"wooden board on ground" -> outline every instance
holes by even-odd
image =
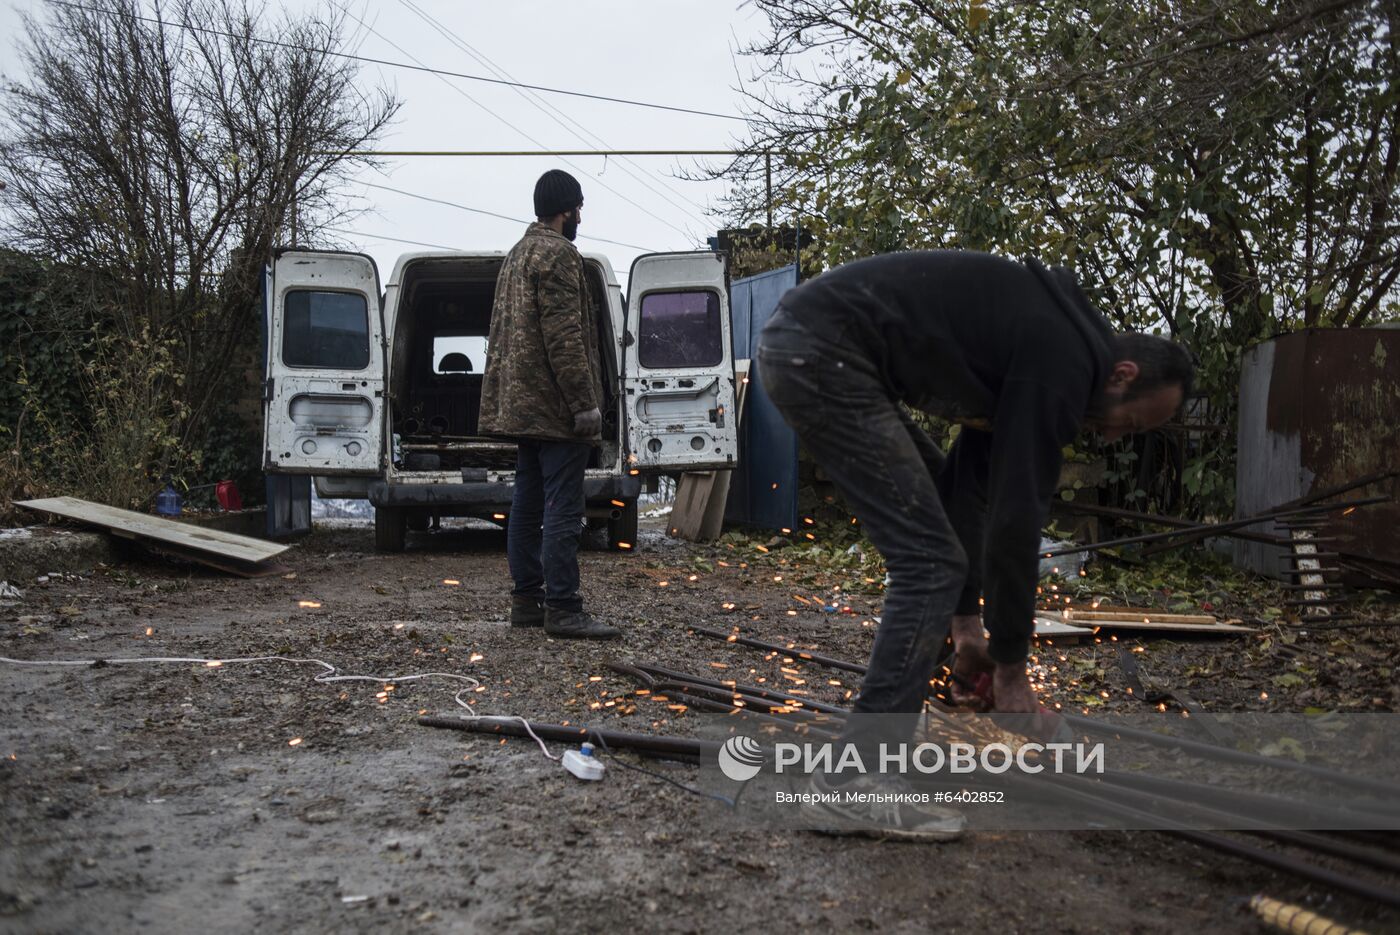
[[[678,483],[669,524],[671,536],[692,541],[712,541],[720,535],[732,474],[730,470],[683,473]],[[751,361],[742,359],[735,363],[736,390],[735,415],[736,432],[742,418]]]
[[[290,546],[246,536],[193,526],[167,519],[69,497],[16,501],[15,505],[34,511],[50,513],[104,528],[116,536],[139,541],[186,559],[245,576],[257,576],[274,573],[282,566],[268,567],[268,561],[288,550]]]
[[[1072,625],[1056,617],[1041,615],[1037,615],[1034,619],[1035,626],[1034,636],[1040,638],[1049,638],[1062,641],[1079,640],[1093,635],[1092,630],[1085,627]]]
[[[1256,632],[1256,628],[1235,624],[1215,622],[1209,623],[1174,622],[1160,619],[1149,615],[1146,620],[1141,616],[1134,618],[1084,620],[1080,615],[1076,615],[1069,621],[1084,627],[1119,631],[1130,630],[1149,632],[1164,632],[1187,633],[1206,635],[1235,635]]]
[[[1110,607],[1102,605],[1096,609],[1086,610],[1075,608],[1068,609],[1066,617],[1067,621],[1126,620],[1147,620],[1152,622],[1173,623],[1188,623],[1202,625],[1217,625],[1220,621],[1215,616],[1206,614],[1191,614],[1160,612],[1150,608]]]

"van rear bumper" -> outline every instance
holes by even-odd
[[[514,486],[512,482],[451,483],[437,484],[391,484],[383,480],[374,480],[368,484],[368,499],[373,506],[404,507],[437,507],[478,509],[484,511],[507,511],[511,504]],[[642,490],[640,477],[630,475],[583,479],[584,494],[586,502],[620,500],[630,502],[636,500]]]

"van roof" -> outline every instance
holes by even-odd
[[[505,257],[506,251],[500,250],[429,250],[401,254],[395,263],[388,285],[398,285],[402,280],[402,273],[408,264],[425,259],[432,259]],[[605,254],[593,252],[583,252],[582,256],[587,260],[595,261],[603,270],[607,285],[613,286],[619,285],[613,266]]]

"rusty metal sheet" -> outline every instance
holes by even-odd
[[[1243,516],[1302,495],[1400,466],[1400,328],[1315,329],[1278,337],[1255,347],[1246,353],[1241,384],[1236,514]],[[1400,563],[1400,501],[1396,501],[1333,517],[1320,534],[1336,538],[1335,551],[1388,563]],[[1237,561],[1266,574],[1278,574],[1280,549],[1242,542],[1236,549]],[[1400,493],[1395,478],[1354,494]]]

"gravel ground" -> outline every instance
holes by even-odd
[[[442,680],[404,683],[387,693],[378,682],[316,683],[317,666],[267,662],[210,667],[196,663],[29,668],[0,665],[7,712],[0,726],[0,930],[25,932],[578,931],[793,931],[814,929],[967,932],[1256,932],[1240,905],[1259,891],[1376,932],[1400,930],[1399,915],[1156,833],[973,834],[951,844],[918,846],[728,827],[721,806],[635,772],[611,769],[602,783],[580,783],[542,756],[535,744],[419,727],[419,712],[451,713],[457,684]],[[0,611],[0,654],[23,659],[282,656],[323,659],[347,673],[450,672],[480,680],[469,696],[478,711],[684,734],[688,716],[626,695],[631,685],[603,667],[608,658],[647,660],[698,673],[739,666],[778,681],[780,659],[687,635],[686,625],[743,623],[759,635],[817,645],[834,655],[861,660],[869,648],[874,596],[852,599],[853,614],[822,613],[798,603],[770,567],[743,567],[732,553],[673,542],[653,527],[636,554],[584,553],[584,594],[594,611],[627,629],[620,644],[562,643],[505,626],[507,578],[502,532],[472,529],[415,537],[405,555],[376,555],[368,526],[322,529],[287,555],[292,575],[247,581],[153,560],[123,562],[93,575],[20,584],[25,594]],[[1142,655],[1145,667],[1213,700],[1199,685],[1211,670],[1258,664],[1274,650],[1258,640],[1226,646],[1159,642]],[[1314,651],[1344,691],[1360,677],[1319,638],[1289,648],[1287,658]],[[1221,681],[1222,707],[1240,707],[1256,697],[1267,674],[1244,686]],[[1392,679],[1364,690],[1355,704],[1394,711],[1395,690]],[[1394,644],[1349,637],[1363,658],[1393,658]],[[814,669],[829,701],[855,686],[826,684],[833,673]],[[683,782],[695,780],[691,766],[652,765]],[[1286,707],[1293,687],[1281,686],[1268,704]],[[1103,646],[1068,650],[1092,661]]]

